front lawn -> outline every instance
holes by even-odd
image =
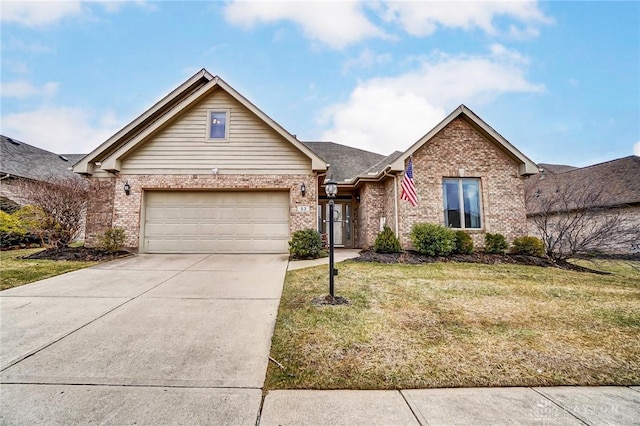
[[[22,257],[30,255],[44,249],[26,249],[22,250],[0,251],[0,290],[3,290],[40,280],[90,266],[98,262],[84,261],[62,261],[42,260],[22,259]]]
[[[287,275],[271,349],[271,357],[283,366],[270,362],[265,385],[267,389],[300,388],[327,389],[388,389],[489,386],[640,385],[640,262],[608,261],[600,266],[614,274],[603,275],[532,266],[441,263],[414,265],[388,265],[347,261],[338,265],[340,271],[336,279],[336,294],[350,299],[351,306],[313,306],[312,298],[328,293],[327,266],[290,271]]]

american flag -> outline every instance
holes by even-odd
[[[413,167],[411,158],[410,157],[405,173],[405,175],[401,183],[401,199],[409,202],[412,206],[416,206],[418,201],[416,190],[414,183],[413,176]]]

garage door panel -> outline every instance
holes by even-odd
[[[289,228],[289,194],[285,192],[192,192],[186,191],[162,192],[158,191],[145,193],[144,251],[152,253],[191,253],[195,252],[228,253],[284,253],[288,251]]]

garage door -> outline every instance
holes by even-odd
[[[285,192],[197,192],[177,191],[169,192],[151,191],[145,193],[145,211],[143,235],[144,251],[148,253],[284,253],[288,251],[289,228],[289,194]]]

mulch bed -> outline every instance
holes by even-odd
[[[609,275],[609,273],[595,270],[583,267],[566,262],[555,262],[547,258],[516,254],[492,254],[481,252],[475,252],[469,255],[463,254],[455,254],[445,257],[423,255],[417,252],[409,250],[398,253],[377,253],[372,250],[362,250],[358,258],[352,260],[359,262],[375,262],[391,264],[417,264],[441,262],[456,262],[490,264],[512,264],[545,267],[554,267],[582,272],[587,272],[605,275]]]
[[[64,261],[105,261],[130,256],[131,253],[123,250],[115,252],[108,252],[108,251],[96,248],[78,247],[62,247],[60,248],[51,248],[23,257],[25,259],[47,260]]]

